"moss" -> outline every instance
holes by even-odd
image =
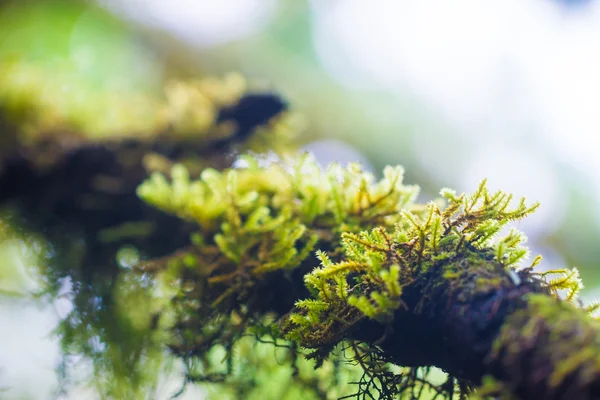
[[[280,163],[261,166],[255,158],[244,158],[244,167],[221,172],[206,170],[198,180],[192,180],[182,166],[172,170],[172,182],[157,174],[139,188],[140,197],[160,208],[201,226],[195,235],[194,246],[182,253],[184,258],[196,255],[185,270],[172,264],[173,258],[141,265],[140,270],[160,275],[173,268],[171,275],[185,277],[179,284],[187,293],[176,297],[182,306],[174,321],[185,319],[185,328],[174,322],[175,340],[170,345],[176,354],[192,354],[199,358],[219,342],[231,349],[243,334],[259,320],[269,336],[315,349],[311,356],[321,365],[337,346],[350,346],[365,375],[359,386],[359,394],[378,392],[381,398],[403,396],[425,386],[446,398],[469,393],[487,370],[483,361],[506,317],[523,305],[520,299],[532,293],[548,296],[566,289],[572,301],[581,285],[575,272],[564,271],[536,274],[532,268],[541,261],[537,257],[526,268],[518,264],[527,253],[522,234],[512,229],[504,238],[494,238],[503,226],[534,211],[537,205],[527,206],[523,199],[510,209],[511,195],[488,192],[484,180],[473,195],[458,195],[446,189],[441,192],[449,203],[444,209],[437,203],[422,205],[411,203],[416,189],[401,185],[401,170],[388,169],[382,182],[375,182],[354,164],[345,169],[335,165],[323,172],[306,156],[293,164]],[[450,373],[445,384],[438,385],[417,376],[434,364]],[[288,283],[303,275],[307,291]],[[409,368],[400,373],[389,372],[390,362]],[[270,323],[263,317],[271,312],[276,316]],[[285,294],[273,290],[277,287],[286,287]],[[317,261],[309,255],[317,248],[316,253]],[[285,248],[288,252],[266,252]],[[360,229],[371,224],[369,232]],[[294,313],[288,313],[295,301]]]
[[[474,378],[473,371],[482,365],[471,365],[457,354],[444,356],[444,345],[433,345],[431,351],[414,349],[412,357],[396,356],[404,351],[401,343],[390,344],[386,336],[392,331],[396,340],[405,333],[407,340],[421,329],[439,330],[448,312],[463,324],[454,334],[458,336],[470,330],[484,331],[496,326],[507,312],[503,289],[508,293],[529,275],[531,266],[518,273],[513,270],[527,252],[519,245],[525,238],[515,230],[493,243],[494,235],[508,222],[521,218],[534,210],[522,201],[513,209],[508,207],[511,197],[501,192],[490,194],[483,181],[475,195],[458,195],[446,190],[442,192],[450,204],[442,210],[435,202],[424,206],[410,204],[414,189],[399,186],[398,174],[389,169],[382,183],[375,183],[352,164],[347,170],[334,166],[323,173],[306,157],[287,169],[279,163],[261,167],[256,160],[247,158],[242,169],[221,172],[205,171],[199,180],[192,181],[183,167],[173,170],[171,183],[158,174],[139,189],[140,196],[154,205],[200,225],[202,236],[194,253],[212,248],[213,258],[199,257],[196,269],[207,273],[187,281],[192,292],[201,292],[200,302],[185,313],[187,319],[197,319],[196,326],[217,326],[223,332],[236,331],[222,316],[231,312],[241,321],[238,330],[252,325],[252,320],[266,311],[289,310],[291,304],[274,309],[262,289],[280,284],[279,271],[298,269],[304,275],[313,264],[308,253],[316,247],[329,249],[329,255],[319,249],[317,256],[321,266],[304,276],[308,291],[315,298],[296,301],[296,312],[281,319],[287,339],[317,350],[313,355],[321,364],[336,345],[352,339],[367,343],[365,350],[375,358],[363,366],[367,375],[380,377],[386,396],[415,389],[416,381],[407,386],[403,376],[374,374],[391,360],[406,365],[439,365],[455,372],[449,378],[450,386],[437,389],[448,396],[463,377]],[[175,336],[185,338],[172,347],[179,353],[183,350],[203,354],[223,337],[214,331],[194,331]],[[291,238],[292,242],[280,245],[270,235],[278,225],[290,223],[297,234],[275,234],[277,238]],[[264,246],[273,249],[291,246],[294,255],[260,253]],[[151,264],[154,272],[164,270],[167,263]],[[267,330],[280,339],[282,333],[272,325]],[[448,298],[451,303],[445,308],[437,304],[440,298]],[[360,228],[370,224],[377,227],[370,231],[358,232]],[[484,312],[498,313],[498,317],[484,318]],[[340,233],[341,242],[337,243],[331,231]],[[301,298],[296,287],[290,300]],[[444,335],[434,333],[431,339],[440,341]],[[275,296],[280,306],[286,297]],[[463,370],[456,366],[466,362]],[[406,332],[398,332],[399,324]]]
[[[475,194],[456,196],[451,192],[443,191],[450,204],[443,210],[433,203],[418,213],[403,212],[394,229],[376,228],[369,232],[342,235],[344,253],[339,262],[333,262],[325,253],[320,253],[321,266],[304,278],[315,299],[300,300],[296,304],[296,312],[285,321],[287,337],[307,347],[316,348],[315,357],[327,357],[327,349],[343,340],[355,339],[370,343],[369,351],[381,355],[382,359],[402,365],[437,365],[451,373],[450,380],[465,378],[476,383],[486,369],[483,361],[498,329],[503,326],[506,316],[522,306],[524,298],[531,292],[547,300],[560,289],[567,290],[569,300],[573,300],[581,285],[576,272],[558,270],[559,277],[554,279],[533,272],[532,268],[540,261],[538,257],[527,267],[514,270],[527,251],[519,245],[525,238],[514,230],[505,237],[492,242],[493,237],[507,222],[525,216],[537,207],[527,207],[522,200],[514,210],[507,207],[511,196],[488,193],[484,181]],[[572,365],[578,365],[580,358],[575,357]],[[371,319],[383,325],[372,325]],[[396,386],[390,393],[402,390]]]
[[[72,132],[70,136],[56,135],[55,140],[88,140],[97,141],[127,138],[141,139],[166,132],[170,129],[181,138],[193,134],[196,140],[206,136],[216,123],[220,108],[233,104],[246,92],[246,81],[237,74],[226,75],[223,79],[207,78],[203,80],[175,81],[166,83],[163,94],[129,88],[125,91],[116,91],[112,88],[99,89],[77,73],[75,66],[65,61],[59,68],[52,69],[23,61],[0,64],[0,103],[9,121],[20,125],[19,139],[23,144],[34,144],[52,132]],[[57,95],[68,91],[69,96]],[[104,109],[104,114],[96,111]],[[226,134],[224,125],[221,129]]]
[[[526,306],[510,315],[500,331],[488,359],[493,368],[502,368],[504,383],[522,398],[542,398],[547,399],[570,398],[586,399],[597,398],[600,392],[600,388],[597,383],[600,378],[600,355],[599,322],[589,318],[588,312],[559,299],[537,294],[532,294],[526,298]]]
[[[365,317],[383,322],[391,319],[396,310],[407,306],[402,299],[402,288],[412,285],[418,285],[434,266],[444,265],[440,278],[444,279],[441,284],[462,289],[459,301],[469,301],[465,297],[473,298],[497,289],[501,276],[496,269],[506,270],[524,256],[525,250],[519,247],[522,236],[513,231],[490,248],[489,241],[508,221],[524,217],[538,206],[527,207],[522,200],[515,209],[507,209],[511,196],[499,192],[494,194],[488,193],[484,180],[475,194],[458,196],[447,189],[442,192],[450,204],[442,211],[436,203],[430,203],[423,209],[413,212],[402,209],[394,229],[376,228],[370,232],[357,234],[343,233],[342,238],[344,256],[342,261],[334,263],[324,254],[320,253],[321,266],[305,277],[306,284],[319,301],[305,300],[297,302],[298,309],[305,310],[291,316],[288,326],[290,336],[308,347],[333,341],[342,333]],[[467,246],[489,250],[466,251]],[[460,255],[460,262],[444,262],[454,260]],[[427,285],[435,286],[435,282]]]
[[[155,174],[139,188],[138,193],[146,201],[166,211],[198,224],[200,230],[194,236],[194,245],[184,251],[185,257],[196,257],[196,263],[193,268],[186,269],[180,287],[186,287],[189,293],[197,293],[200,303],[182,301],[184,318],[194,320],[193,324],[209,325],[219,319],[221,328],[225,330],[222,314],[228,315],[233,312],[240,315],[245,324],[258,313],[273,312],[283,316],[305,292],[300,280],[289,279],[309,271],[317,264],[312,254],[317,246],[335,251],[340,246],[334,233],[341,229],[356,230],[365,225],[392,224],[399,211],[409,206],[416,193],[416,188],[402,185],[402,169],[389,169],[382,181],[376,183],[370,174],[363,172],[356,164],[345,168],[335,165],[323,172],[308,155],[294,162],[280,163],[261,166],[257,158],[243,157],[243,167],[223,171],[205,170],[198,180],[192,180],[184,167],[176,166],[173,170],[171,183],[163,175]],[[157,274],[172,268],[171,261],[175,256],[139,265],[139,269]],[[183,330],[176,328],[180,338],[177,351],[199,349],[199,345],[185,340]],[[263,290],[272,290],[268,295]]]
[[[93,87],[67,67],[55,71],[32,64],[20,63],[0,63],[0,114],[4,128],[0,164],[27,163],[37,174],[60,167],[72,154],[83,149],[106,147],[118,155],[120,165],[132,165],[141,164],[148,173],[157,170],[167,172],[175,162],[184,163],[191,171],[200,171],[208,167],[224,168],[232,163],[225,153],[233,147],[263,151],[270,149],[284,153],[294,150],[293,140],[302,127],[301,117],[292,112],[286,112],[287,104],[275,94],[254,92],[247,88],[245,80],[237,74],[229,74],[220,79],[212,78],[180,80],[165,82],[161,92],[136,90],[118,91]],[[97,177],[96,185],[110,191],[123,191],[120,182],[109,175]],[[54,95],[68,91],[70,96]],[[137,185],[144,177],[136,177]]]

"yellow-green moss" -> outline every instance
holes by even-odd
[[[532,294],[527,297],[525,307],[515,312],[508,317],[492,347],[488,362],[500,364],[507,375],[505,381],[508,386],[516,389],[526,385],[539,385],[549,399],[554,397],[554,393],[577,393],[590,396],[586,388],[590,383],[600,379],[600,336],[600,322],[591,318],[586,310],[554,297],[538,294]],[[544,382],[535,382],[534,372],[547,371]]]
[[[509,271],[527,252],[519,245],[523,240],[522,234],[512,231],[505,237],[492,244],[492,239],[503,226],[509,222],[521,218],[534,211],[537,206],[527,207],[523,198],[514,209],[508,207],[512,196],[501,192],[489,193],[484,180],[473,195],[457,195],[448,189],[441,192],[450,204],[443,210],[435,203],[430,203],[423,209],[412,212],[407,209],[401,211],[393,229],[378,227],[371,231],[358,234],[344,233],[342,239],[344,254],[339,262],[333,262],[323,253],[318,253],[322,265],[304,278],[315,299],[297,301],[298,312],[290,317],[288,324],[289,337],[308,347],[316,347],[326,343],[336,342],[346,330],[366,317],[382,322],[389,321],[397,309],[403,307],[402,288],[418,280],[436,263],[461,255],[461,264],[449,263],[445,268],[443,277],[451,283],[455,280],[460,286],[469,281],[464,274],[477,278],[472,291],[479,293],[489,292],[498,286],[497,270],[494,274],[479,274],[476,265],[489,270],[494,263]],[[484,260],[476,253],[470,261],[460,249],[467,245],[492,251],[496,259]]]

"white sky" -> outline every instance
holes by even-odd
[[[441,176],[459,174],[462,185],[470,189],[485,175],[503,184],[502,188],[524,194],[532,193],[544,201],[547,217],[559,214],[564,203],[558,187],[556,161],[566,162],[582,173],[600,198],[600,73],[600,7],[596,1],[576,10],[567,10],[556,2],[531,0],[489,0],[484,2],[473,0],[370,1],[368,8],[362,0],[314,1],[315,44],[321,58],[333,77],[342,81],[401,93],[410,90],[452,124],[455,131],[474,144],[471,159],[458,170],[449,167],[440,153],[428,158],[424,147],[432,143],[417,143],[416,151],[424,156],[423,165]],[[508,176],[515,171],[505,171],[506,161],[514,158],[521,168],[518,182]]]
[[[246,35],[262,27],[272,15],[276,4],[276,0],[112,0],[99,0],[110,8],[122,13],[132,19],[161,27],[171,32],[180,39],[194,44],[200,47],[218,45]]]

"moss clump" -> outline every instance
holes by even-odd
[[[298,160],[284,160],[278,163],[270,163],[251,156],[242,156],[239,161],[240,167],[220,172],[208,169],[202,173],[199,180],[191,180],[187,172],[179,166],[174,169],[171,184],[160,174],[155,174],[139,187],[138,194],[147,202],[167,212],[198,223],[204,232],[212,233],[233,223],[233,214],[248,215],[259,210],[262,215],[267,209],[270,215],[288,214],[299,219],[303,225],[334,229],[338,232],[357,229],[365,223],[372,225],[392,225],[400,212],[411,204],[418,192],[415,186],[404,186],[402,182],[403,171],[400,167],[386,169],[382,180],[376,183],[372,174],[363,171],[358,164],[351,164],[346,168],[334,163],[323,172],[310,155],[306,154]],[[267,215],[247,219],[259,224]]]
[[[406,308],[406,304],[402,299],[403,288],[421,282],[432,267],[444,263],[443,280],[453,285],[456,280],[464,293],[470,278],[477,279],[472,287],[477,293],[497,289],[497,274],[486,278],[484,274],[478,274],[473,266],[481,255],[479,251],[474,254],[474,260],[461,259],[464,265],[458,265],[451,261],[462,255],[464,246],[494,252],[494,257],[485,260],[485,268],[490,268],[494,261],[508,272],[527,252],[519,245],[524,236],[514,231],[492,245],[491,240],[505,224],[513,220],[519,219],[534,211],[537,205],[527,207],[523,198],[514,210],[509,207],[511,196],[500,192],[489,194],[484,180],[472,196],[458,195],[451,191],[443,189],[442,194],[450,204],[443,210],[435,203],[430,203],[423,209],[414,212],[404,209],[400,213],[393,229],[377,228],[371,231],[358,234],[342,233],[343,255],[338,263],[332,262],[326,254],[320,253],[321,266],[305,277],[306,284],[316,298],[300,301],[296,304],[301,311],[291,316],[288,335],[308,347],[315,347],[320,344],[338,342],[340,334],[364,318],[369,318],[382,322],[389,322],[397,309]],[[473,268],[464,268],[468,264]]]
[[[187,294],[182,299],[189,298],[193,293],[196,299],[183,307],[185,318],[206,325],[213,317],[222,320],[222,312],[226,315],[235,310],[243,322],[257,312],[274,311],[283,314],[289,311],[298,297],[306,291],[300,280],[292,280],[292,276],[300,277],[314,267],[317,261],[312,255],[317,246],[335,251],[340,247],[337,236],[341,230],[355,231],[365,226],[392,225],[403,208],[409,207],[416,194],[416,188],[402,185],[402,172],[400,168],[386,170],[385,178],[376,183],[373,177],[354,164],[346,168],[334,164],[323,172],[308,154],[295,162],[274,163],[264,166],[255,157],[241,157],[241,167],[223,171],[205,170],[198,180],[191,180],[186,170],[178,165],[173,169],[170,183],[163,175],[155,174],[138,189],[139,196],[150,204],[199,225],[199,231],[193,234],[190,247],[170,257],[141,264],[139,269],[161,274],[168,270],[181,278],[180,288]],[[200,340],[196,332],[189,334],[179,332],[179,337],[194,336],[196,341]]]
[[[322,265],[305,276],[305,281],[314,298],[297,301],[295,313],[285,320],[286,337],[304,346],[315,349],[314,356],[321,361],[335,345],[346,340],[362,342],[372,361],[362,364],[367,376],[382,380],[382,399],[414,392],[417,383],[406,384],[406,375],[384,372],[390,363],[411,367],[412,374],[430,366],[439,366],[449,373],[447,384],[436,391],[448,400],[457,392],[465,394],[471,391],[471,384],[479,382],[487,369],[484,360],[505,318],[523,305],[528,294],[535,293],[548,298],[559,289],[567,289],[569,299],[574,299],[577,290],[581,287],[576,271],[552,271],[546,275],[534,273],[532,269],[540,260],[539,256],[527,267],[519,269],[519,263],[528,252],[521,245],[524,239],[522,234],[512,229],[505,237],[494,240],[501,228],[511,221],[519,219],[534,211],[537,205],[527,206],[523,199],[513,208],[508,207],[512,196],[499,192],[491,194],[483,181],[474,194],[458,196],[447,190],[441,191],[449,203],[443,210],[434,202],[414,213],[404,209],[393,230],[379,227],[367,232],[342,234],[343,253],[335,263],[324,252],[317,253]],[[550,274],[558,274],[559,278],[547,279]]]
[[[529,267],[516,270],[527,251],[521,245],[525,237],[514,229],[501,239],[494,239],[503,226],[534,211],[537,205],[527,206],[523,199],[514,207],[510,207],[512,196],[501,192],[489,193],[484,180],[473,195],[458,195],[446,189],[441,192],[449,204],[443,209],[437,202],[422,206],[412,203],[417,189],[401,185],[401,169],[387,169],[383,180],[377,183],[354,164],[345,169],[335,165],[322,172],[308,156],[292,164],[281,163],[262,166],[256,158],[243,157],[239,168],[219,172],[206,169],[198,180],[192,180],[184,168],[177,166],[171,173],[172,182],[157,173],[137,190],[142,199],[181,218],[198,224],[201,230],[192,236],[192,246],[169,257],[140,264],[136,270],[169,277],[177,312],[173,317],[171,349],[177,354],[201,359],[216,345],[223,345],[230,360],[238,339],[252,331],[279,340],[285,339],[316,351],[308,357],[316,357],[320,366],[338,345],[352,349],[354,359],[365,373],[359,382],[359,394],[391,398],[427,388],[449,399],[456,393],[467,393],[485,370],[483,361],[499,327],[518,303],[507,301],[531,292],[549,294],[576,281],[564,277],[545,282],[531,270],[541,260],[537,257]],[[429,367],[440,366],[450,373],[445,383],[437,385],[425,378]],[[465,359],[463,353],[475,344],[481,348]],[[298,285],[299,277],[304,275],[307,291]],[[399,373],[390,366],[394,364],[405,366]],[[287,314],[295,301],[294,313]],[[309,255],[316,249],[316,260]],[[360,228],[374,226],[367,232]]]
[[[600,335],[600,322],[591,319],[586,311],[564,301],[548,296],[532,294],[526,298],[526,306],[510,315],[507,319],[493,345],[488,361],[492,370],[502,370],[498,375],[502,377],[506,391],[517,394],[519,398],[568,399],[596,399],[600,394]]]
[[[76,71],[74,66],[66,62],[52,69],[22,62],[0,63],[0,104],[9,121],[20,125],[19,137],[22,143],[33,144],[43,139],[45,135],[61,132],[55,140],[103,141],[128,137],[139,140],[170,131],[180,139],[193,135],[195,141],[210,136],[214,139],[220,129],[222,135],[228,134],[225,124],[215,131],[220,109],[234,104],[248,91],[245,79],[237,74],[228,74],[221,79],[211,78],[166,82],[163,92],[130,88],[119,90],[112,88],[99,88]],[[69,93],[68,97],[60,93]]]

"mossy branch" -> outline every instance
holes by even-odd
[[[485,375],[502,376],[496,369],[499,361],[491,355],[491,347],[505,340],[500,331],[516,311],[527,307],[538,296],[550,299],[548,304],[561,303],[555,296],[559,290],[567,291],[566,301],[574,301],[581,284],[576,271],[555,271],[540,275],[532,269],[541,260],[536,257],[531,265],[522,268],[519,263],[527,254],[522,233],[512,230],[503,238],[494,238],[504,226],[533,212],[539,205],[527,206],[524,199],[510,208],[512,196],[501,192],[489,193],[484,180],[473,195],[457,195],[448,189],[441,192],[448,202],[445,207],[432,203],[422,206],[411,203],[414,191],[398,186],[397,174],[389,174],[380,182],[372,182],[353,166],[344,171],[335,166],[323,172],[308,164],[303,157],[296,167],[284,167],[281,163],[259,168],[257,162],[246,159],[248,166],[239,170],[231,170],[219,179],[221,190],[238,198],[249,199],[254,206],[239,214],[238,210],[226,212],[228,201],[216,200],[220,211],[212,214],[215,231],[202,230],[213,237],[217,246],[227,255],[219,241],[223,231],[254,261],[258,257],[248,252],[248,242],[257,247],[261,239],[273,243],[266,230],[255,230],[247,237],[242,221],[252,218],[254,207],[268,207],[261,214],[285,215],[317,237],[309,246],[324,249],[316,252],[320,265],[308,272],[311,262],[307,251],[290,265],[285,258],[269,258],[271,267],[266,275],[257,273],[260,264],[229,257],[235,263],[234,272],[249,271],[243,264],[252,265],[255,269],[244,274],[244,285],[232,283],[237,289],[225,291],[228,296],[237,296],[238,303],[257,304],[251,297],[271,273],[292,268],[303,271],[305,284],[312,297],[295,301],[295,311],[279,318],[286,338],[304,347],[317,349],[313,355],[323,362],[335,345],[348,341],[362,341],[378,360],[366,371],[369,376],[377,376],[371,369],[383,370],[388,362],[413,367],[437,366],[447,371],[455,382],[465,381],[477,384]],[[168,193],[179,183],[173,182],[170,189],[141,186],[140,193],[146,200],[174,213],[179,211],[171,204],[163,206],[149,194],[154,188],[157,197],[172,198]],[[533,393],[526,378],[506,383],[517,396]],[[559,382],[555,379],[547,382],[544,398],[550,398],[563,390],[564,379]],[[235,184],[241,176],[245,187],[260,188],[267,192],[249,195]],[[402,199],[395,208],[382,208],[381,196]],[[386,396],[407,391],[388,382]],[[343,226],[339,242],[330,235],[321,236],[323,229],[339,233],[339,225]],[[416,332],[425,332],[426,343],[413,343]],[[272,176],[277,184],[270,188],[264,184],[263,176]],[[321,183],[308,189],[303,179]],[[206,206],[212,202],[193,196],[194,200]],[[331,176],[332,171],[339,177],[335,180],[314,178]],[[353,191],[341,191],[340,186],[353,187]],[[190,188],[206,179],[187,183]],[[289,203],[277,203],[278,198],[287,198]],[[234,282],[234,273],[223,277]],[[319,198],[322,207],[313,208]],[[229,228],[234,225],[239,230],[235,233]],[[374,221],[369,216],[384,217]],[[369,230],[360,230],[369,225],[374,226]],[[365,212],[366,208],[377,209],[373,212]],[[178,209],[189,209],[191,203]],[[204,218],[195,217],[201,225]],[[559,276],[549,280],[553,272]]]
[[[539,256],[526,266],[525,235],[515,230],[498,239],[502,228],[529,215],[538,207],[504,192],[490,192],[484,180],[472,194],[458,194],[446,188],[440,200],[426,204],[415,203],[418,187],[404,185],[402,167],[387,167],[379,180],[356,164],[321,167],[308,155],[280,157],[276,162],[232,151],[238,144],[252,148],[250,134],[278,137],[286,117],[284,103],[274,95],[227,94],[232,80],[220,87],[214,80],[174,85],[160,107],[171,111],[140,140],[118,134],[100,139],[94,134],[59,135],[61,129],[77,127],[67,113],[43,114],[53,108],[30,97],[16,105],[29,109],[36,118],[10,132],[16,151],[4,153],[0,186],[3,200],[9,199],[56,246],[58,255],[48,269],[48,279],[57,282],[67,277],[73,280],[75,309],[59,328],[66,351],[77,351],[95,359],[97,365],[113,373],[134,372],[128,384],[139,389],[155,373],[165,347],[186,365],[186,382],[216,382],[234,389],[241,397],[251,392],[270,356],[252,356],[252,345],[270,343],[289,367],[290,384],[321,396],[350,396],[340,376],[355,383],[353,394],[360,398],[464,398],[468,396],[513,396],[520,399],[600,399],[599,325],[589,314],[599,306],[582,307],[576,295],[583,286],[576,269],[538,272]],[[142,392],[123,390],[124,381],[114,380],[108,395],[134,398]],[[4,95],[5,111],[15,109],[11,96]],[[104,343],[105,352],[92,347],[93,340]],[[317,359],[316,372],[305,360]],[[324,389],[329,382],[340,383],[328,392]]]

